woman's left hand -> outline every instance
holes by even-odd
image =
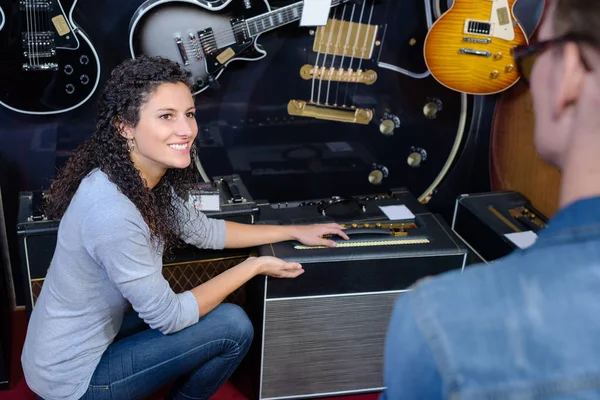
[[[349,239],[348,235],[342,230],[344,229],[341,225],[334,223],[327,224],[316,224],[296,227],[295,238],[297,240],[303,244],[309,246],[321,246],[334,247],[336,246],[336,242],[332,240],[323,238],[324,235],[337,235],[348,241]]]

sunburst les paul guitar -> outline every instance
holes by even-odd
[[[516,0],[455,0],[453,6],[434,23],[427,35],[424,45],[424,54],[427,65],[433,77],[446,87],[463,93],[483,95],[498,93],[514,85],[520,78],[511,50],[515,46],[529,43],[527,36],[512,12]]]

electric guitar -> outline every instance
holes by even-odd
[[[0,73],[3,77],[0,86],[0,105],[16,112],[28,114],[55,114],[73,110],[86,102],[96,90],[100,75],[100,64],[98,55],[88,37],[71,19],[78,0],[0,0]]]
[[[272,11],[268,1],[263,0],[265,12],[247,19],[242,16],[236,17],[233,13],[221,12],[232,0],[209,1],[205,0],[148,0],[140,6],[133,16],[130,26],[129,44],[132,58],[141,55],[162,56],[178,62],[190,73],[194,83],[193,94],[195,95],[217,84],[217,80],[229,63],[236,60],[255,61],[262,59],[267,54],[257,42],[259,36],[263,33],[288,24],[301,18],[303,6],[303,0]],[[332,0],[333,7],[350,0]]]
[[[487,95],[503,91],[515,84],[520,78],[511,50],[515,46],[529,43],[527,37],[520,24],[514,16],[513,9],[516,0],[455,0],[451,8],[434,23],[427,35],[424,46],[425,61],[433,77],[448,88],[467,94]]]

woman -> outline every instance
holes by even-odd
[[[308,245],[334,245],[322,235],[335,234],[347,239],[340,226],[333,224],[296,227],[248,225],[209,219],[185,202],[185,190],[194,179],[190,150],[198,131],[194,116],[195,110],[187,76],[178,64],[162,58],[141,57],[123,63],[112,72],[100,101],[97,128],[93,136],[77,150],[54,182],[49,192],[48,215],[61,219],[56,249],[41,293],[32,314],[22,356],[25,377],[30,388],[44,399],[93,399],[144,398],[168,383],[175,382],[170,397],[177,399],[207,399],[227,380],[248,350],[253,334],[252,326],[244,312],[237,306],[221,303],[225,297],[257,274],[292,279],[303,273],[302,266],[271,257],[251,258],[190,291],[175,295],[161,273],[163,251],[172,247],[180,240],[202,248],[238,248],[294,239]],[[124,318],[130,305],[139,317],[138,322]]]

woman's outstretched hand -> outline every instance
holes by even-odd
[[[262,256],[260,257],[249,257],[246,262],[253,264],[253,266],[257,268],[257,274],[265,275],[278,278],[294,278],[305,272],[300,264],[295,262],[287,262],[278,258],[270,256]]]

